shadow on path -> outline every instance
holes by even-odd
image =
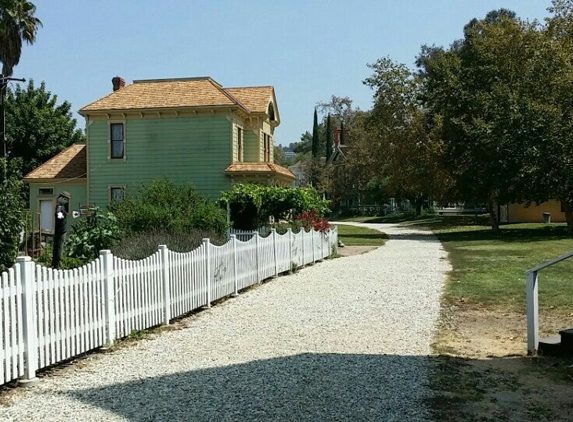
[[[427,380],[428,357],[406,356],[337,354],[302,354],[221,367],[197,370],[103,387],[70,392],[73,397],[93,406],[100,407],[131,421],[163,420],[176,421],[361,421],[407,421],[427,420],[423,403],[424,384]]]

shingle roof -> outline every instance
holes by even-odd
[[[288,169],[284,167],[275,164],[269,163],[234,163],[226,168],[225,173],[232,174],[246,174],[250,173],[269,174],[279,174],[285,176],[289,178],[295,179],[295,175]]]
[[[186,107],[240,105],[237,101],[226,92],[220,85],[210,78],[206,77],[191,78],[136,81],[80,109],[80,113],[92,111],[161,108],[173,108]]]
[[[260,87],[249,87],[225,88],[226,91],[242,103],[248,109],[253,112],[266,112],[270,101],[272,100],[273,94],[273,86],[262,86]]]
[[[85,179],[87,171],[86,148],[85,143],[77,143],[72,145],[65,150],[61,152],[38,167],[25,176],[24,180],[37,179]]]

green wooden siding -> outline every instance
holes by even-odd
[[[128,118],[125,122],[125,160],[109,160],[109,123],[104,120],[95,120],[89,127],[89,201],[99,206],[108,206],[108,186],[125,186],[127,193],[134,193],[141,185],[154,179],[167,178],[178,184],[182,184],[192,182],[200,193],[215,199],[219,197],[221,192],[230,188],[231,180],[223,172],[231,162],[231,123],[223,116],[202,117],[156,118],[152,119]]]
[[[244,132],[244,162],[259,162],[259,147],[258,130],[256,134],[250,130]]]
[[[54,205],[54,213],[55,211],[55,207],[56,199],[61,193],[65,191],[69,193],[71,197],[70,204],[70,214],[67,219],[67,225],[69,229],[75,220],[71,216],[72,211],[79,211],[81,205],[86,203],[87,191],[86,185],[78,182],[66,183],[56,181],[53,183],[30,183],[30,209],[35,221],[34,224],[34,228],[37,228],[39,221],[39,200],[52,200]],[[54,192],[52,196],[39,195],[39,188],[53,188]]]

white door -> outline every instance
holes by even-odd
[[[509,223],[508,206],[509,205],[503,205],[501,206],[500,207],[500,222],[505,223]]]
[[[53,233],[54,229],[54,211],[53,204],[52,200],[40,200],[40,230],[44,232],[48,232]]]

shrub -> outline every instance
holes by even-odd
[[[0,174],[0,204],[2,204],[2,216],[0,219],[0,272],[12,267],[18,253],[18,247],[20,238],[20,234],[23,227],[23,209],[24,205],[20,195],[21,183],[19,180],[13,178],[3,181]],[[3,166],[0,164],[0,171],[3,171]]]
[[[268,223],[271,217],[276,221],[285,220],[291,220],[294,215],[299,215],[306,211],[313,211],[320,217],[329,213],[329,201],[322,199],[319,193],[312,187],[281,187],[252,184],[236,184],[228,191],[222,194],[220,201],[230,205],[231,217],[235,228],[244,229],[255,229]]]
[[[151,255],[157,251],[158,245],[165,244],[171,250],[177,252],[186,252],[194,250],[201,245],[203,238],[210,238],[212,244],[221,245],[227,242],[227,238],[219,233],[196,230],[192,230],[188,232],[175,232],[163,229],[156,229],[148,232],[131,234],[123,239],[111,248],[113,254],[121,258],[133,260],[143,259]]]
[[[108,249],[120,240],[121,234],[119,226],[116,218],[111,212],[99,209],[98,207],[92,209],[93,214],[83,217],[72,225],[72,230],[65,243],[65,254],[70,257],[80,259],[84,264],[97,258],[101,250]]]
[[[217,204],[207,198],[197,194],[192,185],[177,186],[171,180],[163,179],[153,181],[147,186],[143,186],[135,196],[128,196],[122,201],[111,203],[110,208],[117,217],[120,226],[130,234],[148,232],[158,228],[173,232],[189,233],[193,230],[200,230],[225,234],[227,227],[226,214]]]
[[[80,267],[88,262],[85,260],[78,258],[74,258],[63,254],[61,258],[60,265],[60,269],[71,269]],[[51,267],[52,264],[53,250],[50,246],[42,250],[40,254],[36,260],[36,263],[40,264],[47,267]]]
[[[326,219],[317,216],[317,214],[313,211],[308,212],[304,212],[299,216],[295,216],[295,220],[297,220],[301,222],[303,228],[307,231],[313,229],[320,232],[325,232],[331,227]]]

